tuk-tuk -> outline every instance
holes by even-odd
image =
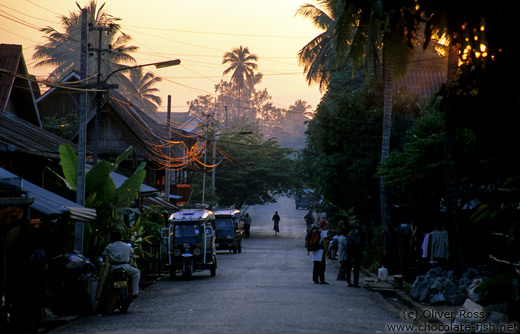
[[[183,209],[172,214],[169,219],[168,236],[168,247],[170,271],[171,279],[176,276],[177,271],[181,271],[183,277],[189,278],[193,272],[209,269],[212,277],[216,275],[217,264],[215,243],[214,218],[213,212],[205,209]]]
[[[241,253],[241,244],[244,234],[244,224],[241,220],[240,211],[233,208],[214,208],[213,210],[215,217],[216,243],[216,250],[226,250],[233,251],[233,253]]]

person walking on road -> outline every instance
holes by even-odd
[[[307,229],[314,224],[315,220],[312,210],[309,210],[309,211],[304,217],[306,223]]]
[[[337,280],[346,281],[347,258],[347,246],[346,241],[347,229],[345,228],[341,228],[340,231],[340,235],[338,238],[338,258],[340,265],[337,276]]]
[[[320,221],[319,225],[321,232],[320,241],[322,245],[322,248],[315,251],[313,251],[313,280],[315,284],[330,284],[325,281],[326,262],[326,258],[328,255],[328,249],[327,232],[329,224],[324,218]]]
[[[277,211],[275,211],[275,213],[272,218],[272,220],[274,223],[273,230],[275,231],[275,235],[277,235],[279,232],[279,228],[280,216],[279,216]]]
[[[245,237],[248,238],[249,238],[250,234],[251,218],[247,212],[245,216],[243,219],[244,225]]]

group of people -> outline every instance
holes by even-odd
[[[359,275],[362,253],[362,247],[363,243],[361,239],[361,232],[358,226],[349,226],[340,229],[340,235],[338,239],[338,258],[340,265],[337,275],[337,280],[346,281],[349,287],[359,287]],[[307,227],[307,231],[314,227],[319,227],[321,235],[320,235],[322,247],[312,252],[313,268],[313,280],[315,284],[329,284],[325,279],[326,262],[326,258],[329,254],[328,243],[328,232],[329,224],[327,220],[323,217],[318,224],[315,224],[315,219],[311,209],[304,217]]]

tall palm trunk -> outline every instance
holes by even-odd
[[[459,274],[463,272],[464,261],[462,251],[461,229],[458,211],[458,200],[457,189],[458,189],[456,173],[456,137],[457,133],[456,114],[456,105],[454,100],[453,91],[456,80],[458,64],[458,57],[459,49],[458,45],[452,44],[449,49],[447,76],[447,86],[446,84],[447,93],[444,98],[448,100],[443,104],[445,118],[445,143],[444,147],[445,151],[444,161],[445,175],[445,203],[447,211],[447,221],[449,225],[454,228],[455,235],[454,240],[456,263],[456,268]]]
[[[383,45],[383,62],[384,96],[382,133],[381,164],[388,158],[390,149],[390,141],[392,120],[391,122],[393,97],[392,98],[393,88],[393,82],[392,69],[388,62],[388,57],[384,55],[387,53],[387,48]],[[390,222],[390,208],[388,200],[387,191],[384,186],[383,177],[380,177],[380,199],[381,221],[382,226],[388,226]]]

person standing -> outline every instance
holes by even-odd
[[[362,241],[360,231],[357,226],[353,227],[347,237],[347,263],[346,274],[347,282],[349,287],[359,287],[359,276],[360,266],[362,255]],[[351,278],[351,271],[353,274],[353,283],[352,285]]]
[[[320,242],[322,246],[321,248],[313,252],[313,280],[315,284],[330,284],[325,281],[326,261],[326,256],[328,256],[328,246],[327,238],[328,226],[328,222],[323,218],[320,222],[319,226],[321,231]]]
[[[314,224],[315,220],[312,210],[309,210],[309,211],[304,217],[306,223],[307,229]]]
[[[346,241],[347,229],[345,228],[341,228],[340,231],[340,235],[338,238],[338,259],[340,264],[337,276],[337,280],[339,280],[346,281],[347,261],[347,245]]]
[[[244,225],[244,229],[246,238],[249,238],[250,234],[251,218],[247,212],[245,216],[243,219]]]
[[[279,234],[279,228],[280,216],[279,216],[277,211],[275,211],[275,213],[272,218],[272,220],[274,223],[273,229],[275,232],[275,234],[276,236],[278,232]]]

